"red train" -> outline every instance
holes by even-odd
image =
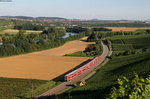
[[[97,63],[101,58],[99,55],[98,57],[97,57],[93,59],[91,60],[93,61],[91,61],[79,68],[73,71],[68,74],[66,74],[64,80],[67,81],[71,80],[72,78],[80,74],[85,70]]]

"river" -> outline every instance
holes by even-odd
[[[77,35],[77,33],[74,33],[68,32],[63,36],[61,37],[63,38],[67,38],[74,35]]]
[[[67,38],[74,35],[77,35],[77,33],[74,33],[68,32],[63,36],[61,37],[63,38]],[[0,42],[0,46],[4,45],[2,44],[4,43]],[[50,40],[48,39],[44,39],[44,41]],[[39,40],[38,39],[38,41],[39,41]],[[37,41],[36,40],[36,42],[37,42]]]

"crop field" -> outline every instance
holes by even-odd
[[[114,51],[122,51],[126,50],[139,49],[146,48],[150,48],[150,43],[149,45],[150,39],[150,35],[143,35],[145,36],[141,35],[143,36],[137,35],[139,36],[121,36],[117,38],[113,37],[111,40],[113,44],[113,46],[112,46]]]
[[[133,38],[139,38],[150,37],[150,35],[127,35],[125,36],[118,36],[110,37],[108,38],[112,40],[121,39],[133,39],[131,38],[135,39]]]
[[[6,34],[4,33],[11,34],[15,34],[19,32],[19,30],[11,29],[7,29],[5,30],[0,32],[0,34]],[[26,34],[31,33],[41,33],[43,31],[38,31],[28,30],[27,29]]]
[[[150,27],[105,27],[111,29],[113,30],[111,31],[135,31],[141,29],[150,29]]]
[[[83,62],[89,59],[91,59],[91,57],[67,57],[63,56],[66,54],[73,53],[78,51],[82,51],[89,45],[94,43],[92,42],[86,42],[78,40],[76,40],[67,43],[60,47],[44,51],[36,52],[24,55],[15,56],[6,58],[0,58],[0,64],[1,62],[0,69],[0,77],[18,78],[37,79],[46,80],[50,80],[66,72],[79,65]],[[85,37],[80,40],[88,39]]]

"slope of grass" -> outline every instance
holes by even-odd
[[[60,97],[64,97],[64,99],[68,99],[68,97],[73,97],[70,99],[96,99],[100,98],[101,99],[105,99],[109,93],[110,92],[110,88],[116,84],[117,83],[117,79],[123,76],[125,76],[129,78],[133,77],[135,73],[140,74],[138,75],[149,74],[150,72],[150,51],[146,51],[148,52],[144,52],[132,55],[124,56],[118,56],[120,57],[114,56],[112,57],[112,61],[111,59],[108,64],[101,68],[97,73],[95,73],[97,74],[87,81],[87,85],[80,87],[78,87],[66,93],[59,96],[59,98],[61,99]],[[133,36],[120,36],[109,38],[112,41],[113,51],[123,51],[127,50],[136,49],[146,48],[150,47],[150,43],[149,45],[150,40],[150,36],[148,35],[135,35]]]
[[[42,84],[38,87],[35,89],[31,89],[27,92],[22,95],[24,98],[29,98],[34,97],[48,90],[57,85],[57,83],[53,81],[49,81],[47,83],[43,84]]]
[[[136,55],[127,56],[115,57],[113,57],[113,58],[106,66],[102,67],[100,71],[92,78],[88,81],[86,86],[80,87],[78,87],[74,89],[70,92],[69,92],[71,97],[74,99],[99,99],[97,98],[104,99],[102,98],[106,97],[110,90],[111,86],[115,85],[117,83],[117,79],[121,77],[122,76],[127,76],[129,78],[135,75],[134,74],[134,73],[143,74],[150,72],[150,52],[145,53]],[[68,98],[68,94],[64,94],[64,95],[66,99]]]
[[[149,44],[150,40],[150,35],[143,35],[145,36],[141,35],[143,36],[126,36],[124,37],[122,36],[114,38],[115,37],[110,38],[112,42],[112,46],[114,51],[122,51],[135,49],[139,49],[150,48],[150,42]]]
[[[42,80],[26,79],[22,79],[6,78],[0,78],[0,99],[20,99],[24,97],[33,97],[31,96],[36,95],[46,90],[55,85],[55,82]]]

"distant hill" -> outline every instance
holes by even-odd
[[[95,19],[97,18],[89,20],[79,19],[70,19],[59,17],[37,17],[23,16],[0,16],[0,20],[15,20],[30,21],[45,21],[49,22],[54,21],[88,21],[99,22],[114,23],[136,23],[134,22],[139,23],[141,23],[141,21],[135,20],[137,21],[133,20],[128,20],[124,19],[118,20],[107,20]],[[150,21],[146,21],[148,24]]]
[[[96,19],[92,19],[89,21],[113,21],[111,22],[116,21],[130,21],[128,20],[106,20],[98,19],[94,18]]]
[[[55,21],[55,20],[59,21],[60,19],[60,21],[64,20],[68,20],[66,18],[56,17],[35,17],[21,16],[0,16],[0,19],[9,20],[32,20],[30,21],[39,20],[48,20],[46,21],[51,20]]]
[[[5,19],[26,19],[33,20],[34,18],[35,17],[22,16],[0,16],[1,20],[2,18]]]
[[[98,19],[92,19],[89,21],[101,21]]]
[[[36,19],[61,19],[66,20],[66,18],[56,17],[36,17]]]

